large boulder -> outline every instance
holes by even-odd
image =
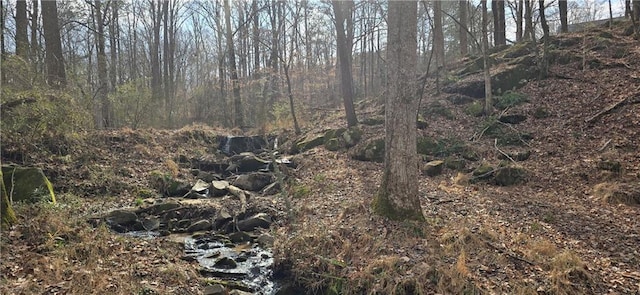
[[[227,171],[233,172],[237,173],[238,172],[242,173],[251,172],[268,169],[271,162],[267,160],[262,159],[258,157],[254,154],[249,152],[245,152],[231,157],[230,161],[232,162],[227,169]]]
[[[250,174],[239,175],[233,183],[233,185],[241,189],[251,191],[259,191],[261,190],[273,182],[273,175],[269,173],[260,172],[248,173]]]
[[[325,140],[325,135],[318,135],[320,136],[310,137],[306,137],[299,141],[295,143],[295,144],[291,152],[293,153],[302,152],[306,151],[321,145],[324,144]]]
[[[364,145],[360,147],[356,150],[352,156],[352,158],[362,161],[371,161],[380,163],[384,162],[385,144],[385,138],[379,138],[377,139],[373,139]]]
[[[25,202],[32,203],[44,201],[56,202],[55,196],[51,182],[46,177],[41,169],[30,167],[6,166],[2,166],[2,176],[5,187],[8,194],[8,198],[14,202]]]

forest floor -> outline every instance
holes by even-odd
[[[528,96],[528,102],[508,109],[505,114],[526,114],[526,121],[510,127],[532,134],[533,139],[518,147],[496,146],[494,140],[482,134],[487,118],[470,116],[463,106],[452,105],[445,94],[430,96],[423,101],[428,127],[419,131],[421,137],[459,139],[479,156],[478,161],[466,163],[469,170],[456,171],[448,169],[438,176],[419,176],[420,198],[426,222],[401,222],[388,220],[371,213],[370,204],[379,187],[384,164],[352,159],[354,148],[332,152],[320,146],[300,153],[298,167],[287,171],[292,218],[287,219],[285,201],[277,196],[262,204],[280,212],[271,228],[275,241],[273,249],[278,273],[286,275],[288,281],[304,286],[306,293],[350,294],[640,294],[640,201],[640,142],[640,42],[616,33],[606,47],[588,51],[583,41],[568,48],[600,62],[587,65],[580,60],[564,65],[552,65],[550,77],[541,82],[531,81],[518,91]],[[114,233],[103,227],[94,228],[86,221],[91,216],[138,203],[137,190],[149,187],[148,176],[153,170],[172,171],[185,178],[190,175],[188,167],[177,167],[174,161],[179,155],[203,155],[211,152],[212,143],[198,134],[230,134],[228,130],[193,125],[179,130],[129,130],[91,131],[33,145],[26,154],[3,142],[3,163],[13,162],[41,167],[54,183],[59,205],[16,205],[19,223],[1,234],[0,294],[202,294],[207,281],[200,276],[194,263],[181,260],[184,246],[170,238],[141,239]],[[484,182],[470,182],[466,173],[484,163],[499,165],[502,152],[530,150],[530,159],[514,164],[526,170],[526,182],[506,187]],[[314,115],[314,127],[305,127],[305,134],[321,134],[325,129],[341,127],[345,121],[339,108]],[[381,108],[372,102],[361,102],[357,111],[360,119],[379,116]],[[385,133],[383,125],[361,125],[364,135],[362,144]],[[629,102],[589,122],[594,115],[625,98]],[[449,110],[441,115],[428,111],[435,102]],[[626,202],[620,203],[619,194],[626,194]],[[543,109],[548,116],[532,115]]]

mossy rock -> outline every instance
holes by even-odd
[[[319,146],[325,143],[325,136],[323,135],[319,135],[321,136],[317,136],[310,139],[305,138],[297,143],[296,144],[297,149],[299,152],[303,152]]]
[[[362,138],[363,132],[360,128],[354,126],[349,128],[345,131],[342,134],[342,138],[346,147],[352,147],[359,143]]]
[[[518,92],[510,91],[506,91],[503,95],[495,97],[495,101],[494,106],[499,109],[503,110],[507,108],[523,104],[530,101],[527,95]]]
[[[481,117],[484,113],[484,105],[482,102],[478,101],[474,101],[474,102],[466,106],[464,111],[467,114],[474,117]]]
[[[345,128],[340,128],[336,129],[330,129],[325,132],[324,137],[325,143],[330,140],[334,138],[340,137],[346,130]]]
[[[352,158],[362,161],[371,161],[380,163],[384,162],[385,150],[385,138],[379,138],[371,140],[365,145],[361,147],[353,154]]]
[[[183,196],[190,191],[191,187],[188,183],[180,181],[176,179],[170,174],[161,172],[157,170],[150,173],[149,180],[156,190],[166,197],[179,196]]]
[[[463,171],[466,167],[466,160],[455,157],[447,157],[444,162],[445,167],[452,170],[459,171]]]
[[[446,99],[449,100],[452,104],[457,105],[462,105],[474,102],[476,100],[472,97],[467,96],[465,95],[459,94],[455,94],[450,96]]]
[[[509,186],[518,184],[526,182],[526,172],[523,168],[515,167],[502,167],[495,172],[494,180],[496,184],[500,186]]]
[[[532,49],[531,42],[521,42],[515,44],[506,50],[503,56],[505,58],[516,58],[531,54],[532,53]]]
[[[22,202],[33,203],[47,201],[55,203],[56,201],[55,196],[51,182],[46,177],[41,169],[29,167],[7,166],[2,166],[2,175],[6,190],[9,194],[8,197],[14,202]]]
[[[332,138],[327,141],[326,141],[324,145],[327,150],[332,151],[336,151],[340,150],[343,146],[340,140],[336,138]]]
[[[473,170],[472,175],[473,175],[473,179],[472,180],[476,182],[479,181],[484,180],[488,180],[492,178],[494,174],[494,167],[493,167],[487,163],[484,163],[479,166]]]
[[[497,144],[501,146],[521,146],[533,139],[533,135],[529,133],[523,133],[519,134],[514,132],[507,132],[509,133],[504,133],[496,135],[495,137],[497,140]]]
[[[434,139],[429,137],[418,137],[417,140],[417,152],[418,154],[427,155],[434,155],[438,153],[441,149],[441,147],[437,140]]]
[[[444,166],[444,161],[440,160],[437,160],[426,163],[422,168],[422,172],[423,174],[431,177],[436,176],[442,173]]]

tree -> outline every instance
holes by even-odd
[[[485,0],[481,0],[482,8],[482,49],[484,70],[485,90],[485,97],[484,114],[486,115],[491,114],[493,107],[492,88],[491,84],[490,65],[488,50],[489,46],[488,39],[488,24],[487,1]]]
[[[95,127],[99,129],[112,127],[111,122],[110,105],[108,97],[108,81],[107,58],[105,48],[104,14],[102,10],[102,2],[99,0],[95,0],[94,9],[94,20],[96,24],[96,30],[95,34],[96,44],[98,76],[98,86],[95,97]]]
[[[238,77],[238,73],[236,64],[235,51],[235,47],[233,41],[233,33],[231,25],[231,14],[229,0],[224,0],[225,19],[226,27],[226,34],[227,48],[228,58],[231,74],[231,80],[233,92],[234,100],[234,108],[235,118],[234,125],[238,127],[243,127],[244,123],[243,112]]]
[[[438,71],[439,72],[441,68],[445,66],[445,53],[444,38],[442,16],[442,0],[435,0],[433,9],[434,13],[434,21],[433,19],[434,27],[434,41],[433,48],[436,59]]]
[[[468,20],[467,5],[468,5],[466,0],[457,2],[459,3],[459,27],[460,49],[460,53],[463,57],[467,55],[468,51],[468,30],[467,26]]]
[[[389,1],[388,25],[387,59],[389,70],[388,75],[389,83],[388,94],[385,100],[385,157],[384,172],[381,186],[372,203],[373,210],[378,214],[394,219],[402,220],[407,219],[420,220],[424,219],[418,194],[418,161],[416,143],[415,112],[418,104],[416,75],[417,65],[417,3],[413,1]]]
[[[543,40],[544,38],[543,52],[540,64],[540,79],[546,78],[548,70],[548,63],[549,56],[548,58],[549,37],[550,39],[549,27],[546,18],[545,11],[545,7],[544,0],[539,0],[539,7],[540,19],[541,25],[543,29]]]
[[[563,33],[567,33],[568,31],[567,10],[567,4],[568,6],[567,0],[559,0],[559,10],[561,25],[561,32]]]
[[[41,5],[46,53],[45,57],[47,70],[47,81],[50,86],[56,88],[62,88],[66,87],[66,75],[65,71],[64,58],[62,53],[62,49],[60,33],[60,29],[58,22],[57,1],[42,1]]]
[[[345,31],[345,24],[346,18],[352,18],[350,8],[354,3],[351,1],[332,1],[333,8],[335,16],[335,24],[337,35],[337,50],[340,66],[340,83],[344,106],[346,114],[348,127],[356,126],[358,122],[356,117],[355,110],[353,103],[353,76],[351,70],[351,63],[352,59],[351,54],[352,50],[347,38]]]
[[[533,18],[533,10],[532,6],[533,1],[531,0],[524,0],[524,6],[525,4],[524,11],[524,24],[525,22],[524,34],[523,38],[526,40],[533,40],[535,41],[534,33]]]
[[[16,1],[16,15],[15,20],[16,30],[15,37],[16,51],[16,55],[26,60],[28,59],[29,45],[27,35],[28,24],[27,13],[27,5],[25,0]]]
[[[506,37],[505,14],[505,5],[503,0],[499,1],[492,1],[492,9],[494,24],[494,45],[497,46],[502,45],[506,45]]]

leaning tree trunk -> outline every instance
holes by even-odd
[[[389,1],[388,25],[387,60],[389,67],[389,91],[386,96],[385,113],[385,167],[381,187],[372,204],[373,210],[379,214],[394,219],[402,220],[406,219],[423,220],[423,215],[418,194],[418,158],[416,148],[415,114],[418,102],[416,73],[417,67],[417,3],[413,1]]]

